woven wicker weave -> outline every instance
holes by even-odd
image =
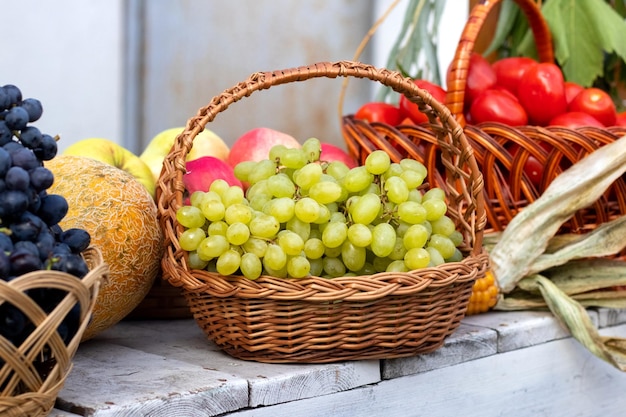
[[[48,415],[55,403],[58,393],[62,388],[71,369],[72,361],[83,334],[89,322],[101,283],[107,277],[108,269],[99,250],[91,246],[83,254],[91,271],[82,280],[68,274],[56,271],[38,271],[25,274],[9,282],[0,280],[0,306],[6,303],[10,303],[21,310],[35,326],[33,330],[20,346],[15,346],[0,335],[0,415],[11,417],[32,417]],[[46,315],[26,292],[41,288],[55,288],[67,294],[51,313]],[[67,346],[56,331],[70,311],[77,303],[80,307],[80,322],[78,330]]]
[[[485,222],[482,197],[482,177],[462,130],[444,106],[398,73],[355,62],[342,61],[333,63],[322,63],[279,71],[259,73],[216,96],[191,119],[165,159],[157,193],[160,219],[166,239],[166,252],[162,262],[164,275],[174,286],[181,287],[196,321],[211,340],[233,357],[264,362],[288,362],[315,363],[362,359],[402,357],[431,351],[441,346],[445,338],[457,328],[465,313],[474,281],[486,272],[489,257],[482,250],[482,235]],[[183,228],[177,223],[175,214],[183,200],[182,176],[185,171],[184,160],[192,145],[194,137],[221,112],[237,101],[259,90],[318,77],[348,77],[365,78],[379,82],[409,96],[432,115],[431,135],[442,150],[441,161],[444,167],[442,187],[447,193],[450,218],[455,220],[465,239],[463,249],[466,256],[462,261],[405,273],[384,273],[360,277],[284,279],[263,276],[254,281],[240,276],[223,276],[203,270],[192,270],[186,264],[186,255],[177,242]],[[351,149],[356,155],[387,147],[384,141],[366,149]]]
[[[522,126],[513,128],[499,123],[485,123],[467,126],[463,112],[466,80],[470,58],[475,46],[476,39],[488,15],[500,1],[479,2],[471,11],[469,18],[463,31],[448,73],[446,105],[462,127],[469,142],[474,149],[477,162],[484,177],[485,204],[487,220],[487,231],[501,231],[519,211],[539,197],[556,176],[569,166],[604,144],[609,143],[626,134],[626,127],[613,127],[602,129],[590,127],[572,129],[559,127]],[[351,115],[343,118],[344,137],[352,149],[369,148],[383,141],[393,143],[393,148],[400,151],[399,157],[409,156],[420,161],[426,160],[429,170],[433,169],[438,160],[438,151],[429,129],[417,126],[397,126],[393,127],[378,123],[367,124],[355,121]],[[626,214],[626,182],[621,178],[612,184],[607,193],[592,206],[579,212],[561,228],[561,232],[585,232],[610,219]],[[536,2],[532,0],[516,0],[528,21],[534,36],[540,62],[554,62],[552,41],[549,29]],[[544,168],[541,184],[534,184],[524,172],[523,168],[529,156],[535,157]],[[510,149],[519,149],[515,154],[511,154]]]

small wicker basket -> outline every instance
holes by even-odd
[[[274,363],[285,362],[315,363],[410,356],[435,350],[457,328],[465,314],[474,281],[484,275],[488,267],[488,256],[482,249],[482,235],[485,222],[482,194],[482,176],[462,130],[446,108],[399,73],[351,61],[322,63],[279,71],[259,73],[216,96],[190,120],[165,159],[157,193],[159,214],[166,241],[166,251],[162,263],[164,276],[176,287],[181,287],[196,321],[209,338],[225,351],[236,358]],[[204,270],[191,270],[187,264],[187,253],[179,247],[178,239],[183,230],[176,220],[176,211],[182,205],[184,189],[182,179],[185,169],[184,161],[196,135],[233,103],[259,90],[318,77],[357,77],[379,82],[409,97],[431,115],[431,135],[441,149],[443,187],[448,197],[448,213],[464,236],[463,250],[465,257],[462,261],[405,273],[382,273],[359,277],[284,279],[267,276],[252,280],[239,276],[224,276]],[[355,155],[386,147],[384,141],[363,149],[351,149]]]
[[[82,253],[91,271],[81,280],[69,274],[56,271],[39,271],[28,273],[8,282],[0,280],[0,307],[11,305],[24,314],[33,325],[33,329],[19,346],[14,346],[11,342],[0,335],[0,415],[11,417],[27,417],[45,416],[50,413],[72,367],[72,361],[91,316],[101,283],[106,279],[108,269],[99,250],[92,246]],[[39,289],[57,289],[65,294],[62,301],[47,315],[28,294]],[[77,304],[80,310],[77,330],[69,342],[65,343],[57,330]]]
[[[479,2],[473,7],[463,31],[448,73],[446,105],[461,126],[474,152],[480,170],[484,177],[485,206],[487,219],[486,231],[501,231],[519,211],[538,198],[555,177],[568,167],[603,145],[609,143],[626,134],[626,127],[611,127],[603,129],[592,127],[577,128],[526,126],[512,127],[499,123],[484,123],[476,125],[468,125],[464,117],[463,108],[469,63],[479,33],[488,15],[501,0]],[[368,124],[356,121],[349,115],[343,118],[344,136],[351,149],[368,149],[382,142],[389,143],[388,147],[396,150],[402,155],[426,162],[427,168],[432,171],[438,162],[437,147],[428,129],[422,126],[390,126],[379,123]],[[626,214],[626,182],[621,178],[612,184],[607,193],[590,207],[580,211],[564,224],[561,231],[581,233],[591,230],[599,224]],[[514,0],[525,14],[534,36],[540,62],[554,62],[554,58],[551,33],[536,2],[532,0]],[[529,156],[535,157],[544,168],[540,184],[535,183],[524,173],[524,166]],[[511,149],[520,149],[512,155]]]

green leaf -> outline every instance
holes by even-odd
[[[504,45],[510,33],[513,28],[518,16],[521,12],[520,7],[511,0],[503,0],[501,4],[495,31],[493,38],[490,44],[483,53],[484,56],[487,56],[499,49]]]

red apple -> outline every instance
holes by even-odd
[[[321,151],[320,160],[329,162],[334,161],[339,161],[344,163],[350,168],[355,168],[358,164],[355,158],[350,155],[343,149],[329,143],[321,142]]]
[[[270,149],[275,145],[282,144],[289,148],[300,148],[301,144],[293,137],[287,134],[270,128],[260,127],[251,130],[245,133],[236,140],[230,148],[230,152],[227,161],[230,166],[234,168],[239,162],[246,161],[259,161],[268,158]]]
[[[242,186],[241,181],[235,177],[232,167],[225,162],[213,156],[207,156],[186,162],[186,172],[183,176],[183,183],[190,196],[194,191],[201,191],[206,192],[213,181],[217,179],[223,179],[230,185]]]

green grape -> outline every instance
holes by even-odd
[[[364,195],[370,193],[376,194],[380,194],[380,186],[378,183],[374,182],[370,184],[366,187],[366,188],[358,192],[358,195]]]
[[[339,222],[346,223],[346,217],[344,213],[337,211],[332,211],[331,209],[331,216],[329,220],[329,222]]]
[[[226,236],[226,233],[228,228],[228,224],[224,221],[215,221],[217,222],[212,222],[208,224],[207,231],[207,235],[211,236],[213,235],[217,235]]]
[[[316,238],[321,240],[322,231],[319,229],[319,225],[313,224],[312,223],[309,236],[309,240],[310,239]]]
[[[306,258],[309,260],[310,268],[309,275],[318,277],[322,275],[323,271],[323,259],[321,258],[314,259]]]
[[[437,266],[442,264],[446,262],[445,261],[443,257],[439,251],[433,247],[429,246],[425,248],[428,252],[430,256],[430,259],[429,266]]]
[[[227,224],[240,223],[248,224],[252,218],[252,213],[253,209],[249,206],[242,203],[237,203],[226,207],[224,215],[224,219]]]
[[[311,227],[310,223],[305,222],[301,221],[298,217],[295,216],[285,223],[285,229],[293,232],[297,234],[305,241],[309,238]]]
[[[304,240],[297,233],[285,230],[285,233],[279,233],[277,241],[278,245],[282,248],[284,252],[288,255],[294,256],[299,254],[303,251],[304,247]]]
[[[354,193],[359,192],[363,190],[372,184],[374,180],[374,176],[369,172],[367,170],[365,166],[358,166],[349,170],[345,175],[342,180],[343,186],[348,192]]]
[[[406,231],[403,237],[403,241],[405,248],[409,249],[416,248],[420,248],[425,246],[430,234],[428,230],[424,225],[420,224],[416,224],[410,226]]]
[[[214,258],[218,257],[229,249],[230,245],[228,241],[225,236],[221,235],[210,235],[202,240],[198,246],[196,250],[199,257],[203,260],[208,261]]]
[[[425,207],[420,203],[413,201],[408,200],[397,205],[397,215],[399,220],[409,224],[418,224],[424,222],[427,218],[427,211]]]
[[[200,209],[194,206],[189,206],[185,205],[177,209],[176,214],[176,218],[179,224],[186,228],[195,228],[202,227],[206,221],[205,217]]]
[[[336,257],[324,257],[323,260],[323,270],[328,276],[333,277],[339,277],[344,276],[346,272],[346,268],[342,260]]]
[[[199,245],[202,240],[206,237],[206,233],[203,229],[198,227],[199,228],[191,228],[186,230],[180,235],[179,239],[179,243],[182,249],[186,251],[195,251]]]
[[[272,176],[276,174],[276,163],[273,161],[268,159],[266,160],[261,160],[257,162],[253,170],[249,173],[248,178],[248,182],[253,185],[264,179],[266,180]]]
[[[263,213],[260,214],[252,218],[249,224],[250,231],[253,236],[264,238],[272,238],[279,232],[280,228],[280,224],[278,220],[274,217]]]
[[[267,214],[273,217],[280,223],[285,223],[294,217],[295,209],[295,202],[293,199],[286,197],[281,197],[272,200],[268,203],[269,207],[266,213]]]
[[[422,163],[416,160],[408,158],[407,158],[400,160],[400,164],[404,171],[405,170],[410,170],[422,173],[424,178],[427,176],[427,170],[426,166]]]
[[[362,196],[349,207],[349,213],[353,222],[367,225],[371,223],[379,216],[381,205],[380,196],[376,194],[370,193]]]
[[[413,201],[419,203],[423,202],[422,201],[422,194],[420,190],[416,189],[411,189],[409,192],[408,201]]]
[[[307,156],[302,148],[287,148],[284,152],[280,159],[280,163],[285,167],[295,169],[299,169],[307,164]]]
[[[341,181],[349,171],[350,169],[346,164],[340,161],[332,161],[327,164],[325,171],[326,173],[334,178],[338,181]]]
[[[433,199],[440,200],[445,202],[446,198],[445,192],[443,189],[439,188],[432,188],[427,191],[423,194],[422,200],[425,201]]]
[[[309,260],[303,256],[291,256],[287,262],[287,272],[289,277],[296,278],[303,278],[309,275],[311,267]]]
[[[455,230],[450,234],[448,236],[453,242],[456,248],[457,247],[458,247],[463,243],[464,239],[463,235],[459,230]]]
[[[249,205],[251,209],[258,211],[263,211],[263,208],[268,202],[272,200],[272,196],[268,194],[262,194],[258,193],[260,194],[256,194],[251,198],[249,200]]]
[[[456,248],[452,240],[446,236],[437,233],[433,233],[430,237],[428,245],[429,246],[437,249],[444,259],[453,256],[454,252]]]
[[[286,266],[287,256],[283,249],[278,245],[273,243],[269,243],[265,255],[263,258],[263,264],[266,268],[277,271],[280,270]]]
[[[413,248],[408,250],[404,257],[404,261],[406,265],[409,270],[414,270],[424,268],[428,266],[430,262],[430,255],[428,251],[424,248]]]
[[[304,152],[309,162],[315,162],[319,161],[321,152],[321,141],[316,138],[312,137],[307,139],[306,139],[302,145],[302,149]]]
[[[431,234],[432,236],[432,226],[430,222],[428,221],[423,221],[425,222],[419,223],[423,226],[428,230],[429,238]]]
[[[321,239],[317,238],[308,238],[304,243],[303,250],[308,259],[318,259],[322,257],[325,253],[325,248],[324,244]]]
[[[410,223],[407,223],[400,220],[400,221],[397,222],[396,231],[397,236],[402,237],[403,237],[406,232],[411,225]]]
[[[236,178],[243,182],[247,182],[249,174],[254,170],[257,161],[243,161],[236,164],[233,170],[233,172]]]
[[[341,185],[334,181],[321,181],[312,185],[309,191],[309,196],[320,204],[327,204],[335,202],[339,200],[342,195],[342,189]]]
[[[268,159],[275,163],[279,163],[281,159],[288,148],[283,144],[277,144],[272,146],[271,145],[268,155]]]
[[[331,248],[329,247],[325,247],[324,252],[324,256],[333,258],[340,257],[341,255],[341,251],[342,247],[341,245],[336,247]]]
[[[348,270],[353,271],[358,271],[362,269],[365,264],[366,260],[366,249],[363,247],[359,247],[354,245],[349,241],[345,241],[342,245],[341,258],[344,264]]]
[[[407,249],[404,244],[404,239],[401,237],[397,236],[396,241],[394,247],[392,251],[389,255],[388,257],[393,260],[403,260],[406,253]]]
[[[196,251],[190,251],[188,254],[188,264],[189,268],[194,269],[205,269],[209,262],[200,258]]]
[[[379,257],[386,257],[390,255],[394,248],[396,240],[396,232],[393,226],[388,223],[380,223],[375,226],[372,232],[372,242],[370,245],[372,252]]]
[[[461,251],[457,248],[455,248],[454,254],[450,257],[445,259],[447,263],[448,262],[459,262],[463,260],[463,255]]]
[[[253,200],[257,195],[270,196],[271,198],[272,194],[269,189],[267,179],[264,179],[250,185],[246,192],[246,196],[249,201]]]
[[[294,172],[294,182],[302,189],[309,190],[315,183],[319,182],[321,177],[323,173],[321,165],[317,163],[309,163]]]
[[[342,245],[347,238],[347,230],[348,228],[346,222],[329,222],[322,232],[322,241],[326,247],[331,248],[336,248]]]
[[[222,197],[226,190],[230,189],[230,185],[226,180],[219,178],[214,180],[213,180],[209,187],[209,191],[213,191],[219,195],[221,197]]]
[[[362,276],[371,275],[375,274],[377,272],[372,263],[366,261],[366,262],[363,268],[356,273],[359,273],[357,274]]]
[[[247,253],[251,253],[255,254],[258,258],[262,258],[265,254],[268,244],[266,240],[254,237],[251,236],[248,240],[241,245],[243,250]]]
[[[313,222],[316,224],[321,225],[325,224],[330,220],[331,212],[327,206],[323,204],[318,204],[319,214],[317,219]]]
[[[435,198],[423,201],[422,205],[426,210],[426,220],[432,222],[440,218],[446,214],[447,210],[447,204],[443,201]]]
[[[360,247],[366,247],[370,245],[372,241],[372,232],[370,228],[366,225],[358,223],[353,223],[355,224],[350,225],[347,232],[347,237],[350,242],[354,245]]]
[[[223,204],[227,207],[236,204],[240,204],[244,203],[244,192],[242,188],[238,186],[231,186],[223,192],[222,199]]]
[[[405,170],[400,174],[400,178],[404,180],[407,185],[408,189],[416,189],[423,184],[425,177],[419,172],[411,170]]]
[[[234,222],[229,225],[226,233],[226,237],[230,244],[239,246],[244,244],[249,239],[250,235],[250,231],[247,225],[243,223],[239,222]]]
[[[304,197],[296,201],[294,208],[294,213],[297,218],[303,222],[307,223],[311,223],[315,222],[318,218],[320,214],[320,204],[312,198],[308,197]]]
[[[226,276],[234,274],[238,270],[240,266],[241,260],[241,256],[239,252],[233,249],[229,249],[217,258],[216,265],[217,272],[221,274]]]
[[[247,278],[253,280],[259,278],[263,270],[263,266],[261,261],[259,257],[255,254],[251,252],[246,252],[241,256],[240,265],[240,269],[242,274]]]
[[[388,272],[394,272],[401,273],[408,272],[409,270],[406,265],[403,259],[401,260],[394,260],[390,262],[385,271]]]
[[[273,197],[286,197],[291,198],[294,196],[296,189],[295,185],[287,174],[283,173],[279,173],[275,175],[268,178],[267,181],[268,188],[272,193]]]
[[[212,222],[221,221],[224,217],[225,211],[225,207],[221,200],[216,200],[205,198],[201,201],[201,206],[200,208],[204,217],[208,220]]]
[[[438,219],[431,222],[432,230],[433,233],[449,236],[456,230],[456,226],[453,220],[449,217],[444,215]]]
[[[268,275],[272,277],[281,278],[288,278],[287,265],[286,261],[285,264],[282,268],[275,270],[270,268],[266,266],[263,260],[262,259],[263,267],[263,271],[264,269],[263,275]]]
[[[384,272],[388,267],[388,266],[392,261],[390,258],[386,257],[375,257],[372,262],[372,265],[374,269],[375,273]]]
[[[386,180],[392,177],[396,176],[400,176],[400,174],[404,171],[400,164],[393,161],[390,165],[388,170],[383,174],[383,178]]]
[[[204,198],[205,192],[199,191],[194,191],[189,198],[190,202],[191,205],[195,207],[200,208],[200,204],[203,198]]]
[[[385,151],[381,150],[375,150],[367,156],[364,165],[369,173],[374,175],[378,175],[382,174],[389,169],[391,163],[389,155]]]
[[[387,197],[392,203],[399,204],[407,200],[409,195],[409,190],[405,181],[401,177],[393,176],[385,181],[384,185],[384,189]]]

